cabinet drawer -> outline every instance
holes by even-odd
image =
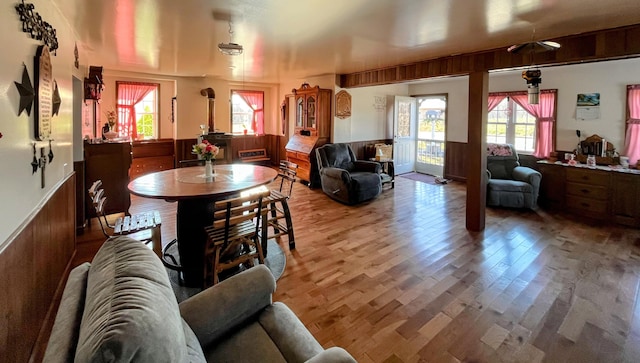
[[[568,209],[578,210],[586,214],[591,215],[605,215],[607,212],[607,201],[598,200],[587,198],[577,196],[567,195],[566,201]]]
[[[599,200],[604,200],[608,199],[609,193],[608,188],[604,186],[598,185],[593,185],[578,183],[571,182],[567,182],[566,187],[566,194],[570,195],[587,198]]]
[[[609,175],[605,172],[589,169],[571,168],[566,169],[566,177],[567,181],[570,181],[587,184],[596,185],[608,186],[609,182]]]

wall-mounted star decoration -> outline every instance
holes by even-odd
[[[58,115],[59,110],[61,105],[61,99],[58,88],[57,81],[54,80],[54,90],[52,98],[52,116],[57,115]]]
[[[14,82],[17,88],[20,95],[19,110],[18,115],[19,117],[23,110],[30,116],[32,105],[34,101],[35,97],[35,92],[29,76],[28,71],[25,64],[22,77],[22,83]]]

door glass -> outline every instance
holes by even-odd
[[[410,137],[411,117],[411,112],[412,102],[399,102],[398,105],[397,133],[396,134],[397,137]]]
[[[446,96],[441,96],[428,96],[419,98],[418,102],[419,106],[417,150],[416,161],[416,170],[420,172],[436,175],[443,175],[445,144]]]
[[[315,130],[316,126],[316,118],[315,114],[316,110],[315,103],[315,99],[312,95],[307,98],[307,127],[314,128]]]
[[[296,116],[296,127],[303,127],[304,110],[304,106],[303,101],[305,100],[301,97],[296,100],[296,109],[297,107]]]

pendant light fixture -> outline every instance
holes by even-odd
[[[243,46],[239,44],[232,42],[233,32],[232,27],[232,23],[233,22],[229,21],[229,36],[230,40],[229,43],[219,43],[218,48],[221,53],[232,56],[239,55],[243,53]]]

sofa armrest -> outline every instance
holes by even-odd
[[[272,303],[272,294],[275,290],[276,285],[273,276],[268,268],[263,265],[258,265],[234,276],[189,298],[179,304],[180,312],[183,318],[191,328],[204,348],[224,336],[239,325],[250,319],[256,318],[257,314]]]
[[[325,167],[321,169],[321,173],[326,176],[336,179],[341,180],[345,183],[347,184],[351,182],[351,177],[348,171],[344,169],[332,167]]]
[[[338,347],[332,347],[325,350],[317,355],[306,361],[306,363],[322,363],[326,362],[347,363],[355,363],[356,361],[347,351],[342,348]]]
[[[382,169],[380,163],[372,161],[361,160],[357,160],[355,161],[354,162],[354,169],[355,171],[359,171],[377,173],[381,173]]]
[[[542,176],[541,173],[529,167],[518,166],[514,168],[512,176],[514,180],[518,180],[532,185],[533,193],[533,202],[536,203]]]

